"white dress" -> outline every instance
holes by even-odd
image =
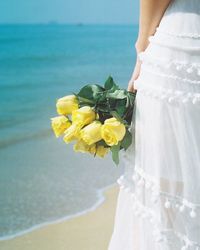
[[[170,3],[154,35],[149,37],[150,42],[146,50],[139,54],[142,64],[140,76],[135,83],[137,91],[135,114],[133,118],[133,127],[135,142],[125,155],[125,170],[123,174],[118,180],[120,187],[115,217],[115,224],[108,250],[200,250],[200,0],[175,0]]]

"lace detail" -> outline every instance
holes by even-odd
[[[178,44],[176,45],[177,44],[172,44],[165,42],[167,41],[162,41],[161,39],[157,40],[156,39],[154,36],[149,36],[148,38],[149,42],[157,44],[161,46],[170,47],[168,48],[179,50],[177,51],[182,50],[185,52],[195,53],[200,52],[200,47],[194,47],[194,46],[192,47],[182,46]]]
[[[144,68],[147,72],[157,75],[161,77],[170,78],[174,80],[188,83],[193,84],[198,84],[196,85],[200,84],[200,81],[196,80],[192,80],[187,78],[182,78],[176,75],[171,74],[170,76],[170,74],[166,74],[150,70],[147,66],[143,65],[143,70]]]
[[[144,205],[138,198],[135,192],[130,187],[125,180],[124,176],[122,175],[117,181],[121,189],[123,190],[131,196],[132,203],[132,207],[134,214],[142,219],[148,219],[151,224],[152,222],[153,228],[153,235],[156,242],[161,243],[174,244],[173,236],[174,237],[179,240],[181,245],[182,245],[181,250],[185,250],[189,249],[194,250],[199,250],[200,248],[200,244],[197,242],[191,240],[185,235],[179,232],[177,232],[171,229],[160,229],[159,221],[158,220],[157,215],[153,209]]]
[[[140,85],[139,80],[134,81],[136,88],[140,94],[154,98],[160,100],[166,101],[171,104],[180,103],[186,103],[190,104],[199,105],[200,103],[200,93],[195,93],[177,90],[169,89],[167,89],[163,87],[158,90],[158,89],[147,86],[143,86],[145,85],[141,83]]]
[[[136,167],[135,172],[132,178],[136,186],[135,188],[127,181],[124,175],[123,175],[117,180],[118,184],[122,187],[128,192],[133,192],[139,189],[137,188],[143,187],[147,190],[149,190],[151,194],[151,198],[152,202],[157,203],[160,197],[163,197],[165,200],[164,205],[166,209],[168,209],[172,207],[177,209],[180,211],[178,212],[183,212],[187,210],[189,211],[187,211],[191,218],[195,218],[196,216],[196,211],[200,209],[200,204],[190,202],[190,201],[185,198],[162,191],[158,181],[157,179],[153,177],[148,175],[140,168]]]
[[[196,72],[197,75],[200,75],[200,64],[196,63],[187,63],[186,61],[170,60],[170,61],[166,59],[162,60],[161,60],[158,58],[147,55],[144,51],[143,51],[138,54],[138,58],[144,63],[152,65],[159,68],[163,68],[168,69],[173,68],[177,70],[178,71],[183,70],[190,74],[194,72]]]
[[[163,30],[159,27],[157,27],[156,30],[157,31],[160,33],[176,37],[185,38],[191,38],[198,39],[200,38],[200,34],[196,33],[174,33],[170,31]]]
[[[154,195],[155,196],[159,197],[159,195],[162,195],[166,197],[165,207],[168,208],[172,206],[170,205],[174,205],[174,207],[179,208],[180,212],[182,212],[186,209],[185,208],[191,209],[190,213],[191,217],[195,217],[194,214],[196,209],[200,209],[200,204],[196,204],[191,202],[184,198],[176,195],[172,195],[166,192],[161,191],[161,188],[157,179],[156,178],[145,173],[143,169],[136,166],[135,169],[135,173],[133,176],[133,180],[139,184],[137,185],[141,185],[140,183],[142,182],[147,189],[151,189],[151,190]]]

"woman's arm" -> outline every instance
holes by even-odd
[[[156,30],[156,28],[159,24],[165,11],[169,4],[169,3],[174,0],[140,0],[140,9],[139,28],[138,37],[136,42],[135,45],[137,55],[139,54],[138,53],[145,50],[149,43],[148,38],[149,36],[154,34]],[[129,82],[128,89],[130,91],[134,91],[134,80],[135,80],[139,77],[141,63],[137,56],[136,64],[131,78]]]
[[[163,15],[171,0],[140,0],[140,12],[139,25],[139,29],[138,38],[136,42],[136,48],[137,52],[139,52],[145,50],[148,44],[148,38],[149,36],[154,34],[156,30],[156,28],[159,24]]]

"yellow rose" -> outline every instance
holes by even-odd
[[[76,152],[89,153],[94,155],[96,154],[98,156],[103,158],[109,151],[109,148],[105,148],[104,146],[96,146],[96,144],[89,145],[84,142],[83,140],[79,140],[74,146],[74,151]]]
[[[102,138],[101,133],[101,129],[102,125],[99,121],[95,121],[85,127],[81,130],[81,137],[83,141],[89,145],[91,145],[101,140]]]
[[[63,97],[59,99],[58,100],[56,104],[58,114],[65,115],[71,114],[74,110],[78,109],[78,101],[75,95],[70,95]]]
[[[52,128],[56,136],[57,137],[58,137],[63,134],[65,130],[69,128],[71,125],[71,123],[67,117],[63,116],[59,116],[57,117],[51,118],[51,122]]]
[[[110,146],[117,145],[119,141],[121,141],[124,137],[126,132],[126,128],[125,128],[124,124],[123,124],[115,118],[113,117],[114,118],[110,118],[106,120],[105,121],[103,125],[102,124],[101,133],[102,137],[106,143],[106,144]]]
[[[74,124],[73,124],[65,131],[65,135],[64,138],[63,138],[66,143],[70,143],[70,142],[79,138],[80,134],[80,128],[78,127]]]
[[[95,144],[91,145],[86,144],[83,140],[79,140],[74,146],[74,151],[77,152],[88,153],[95,154],[96,152],[96,146]]]
[[[105,148],[104,146],[98,146],[96,151],[96,155],[103,158],[109,151],[109,148]]]
[[[84,106],[84,107],[78,109],[72,112],[72,121],[73,123],[79,125],[77,126],[82,127],[89,124],[95,120],[95,117],[96,115],[92,108],[88,106]]]
[[[92,144],[91,146],[90,144],[89,152],[90,154],[95,155],[96,153],[96,144]]]

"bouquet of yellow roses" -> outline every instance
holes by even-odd
[[[116,84],[110,75],[103,86],[96,84],[89,84],[80,89],[78,94],[69,95],[58,99],[56,104],[58,116],[51,119],[53,131],[57,137],[64,135],[63,139],[67,144],[75,141],[74,148],[75,152],[89,153],[95,156],[104,157],[111,150],[113,160],[117,165],[119,162],[119,151],[124,149],[125,150],[132,144],[132,136],[129,130],[131,123],[136,93],[131,93],[124,89],[120,89]]]

